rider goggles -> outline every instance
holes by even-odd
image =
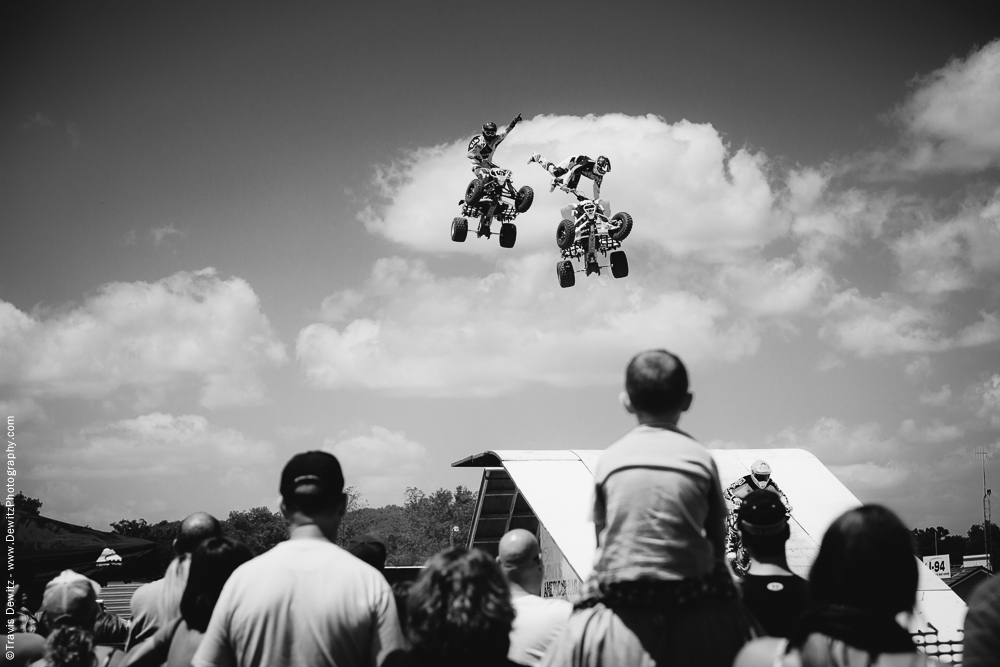
[[[769,480],[770,474],[768,473],[758,474],[756,473],[752,475],[754,479],[757,484],[762,486],[766,484]]]

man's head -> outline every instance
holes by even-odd
[[[497,127],[496,123],[492,122],[488,122],[483,125],[483,134],[486,139],[491,139],[495,137],[497,133]]]
[[[523,529],[515,529],[506,533],[499,542],[499,554],[497,559],[503,571],[509,580],[531,594],[540,596],[543,577],[543,569],[538,541],[532,533]]]
[[[367,533],[354,536],[348,543],[346,550],[359,559],[377,569],[383,573],[387,556],[387,545],[385,540],[381,536],[376,533]]]
[[[753,558],[761,560],[785,559],[785,544],[790,535],[785,506],[776,492],[762,490],[754,490],[746,496],[737,512],[737,518],[744,546]]]
[[[768,463],[761,459],[757,459],[751,466],[751,477],[754,484],[758,489],[764,489],[768,484],[772,472]]]
[[[209,538],[222,536],[222,527],[220,522],[213,516],[205,512],[197,512],[188,516],[179,524],[173,544],[176,555],[181,556],[191,554],[201,542]]]
[[[662,420],[676,422],[680,415],[689,408],[693,397],[689,391],[688,374],[683,362],[675,355],[662,349],[641,352],[633,357],[626,369],[625,392],[622,396],[623,404],[628,411],[637,415],[641,421],[658,418]]]
[[[317,524],[332,540],[346,508],[346,498],[344,492],[344,479],[341,467],[335,456],[325,451],[310,451],[297,454],[288,461],[282,471],[279,490],[282,498],[282,511],[286,519],[294,525]]]

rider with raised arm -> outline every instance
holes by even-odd
[[[558,164],[553,163],[545,159],[538,153],[533,153],[528,163],[537,162],[554,177],[549,191],[560,185],[575,191],[581,176],[591,179],[593,183],[594,200],[600,199],[600,188],[604,175],[611,171],[610,160],[604,156],[599,156],[595,161],[585,155],[570,156]]]
[[[488,122],[483,125],[483,132],[475,136],[469,143],[467,156],[473,163],[472,169],[480,179],[486,174],[482,173],[496,166],[492,162],[493,153],[507,135],[522,119],[520,113],[516,118],[512,120],[508,126],[498,132],[495,122]]]

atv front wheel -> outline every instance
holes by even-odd
[[[629,272],[628,260],[626,254],[621,250],[610,253],[610,261],[613,278],[622,278],[627,276]]]
[[[455,242],[464,242],[466,239],[468,231],[468,222],[466,218],[461,217],[457,217],[453,219],[451,227],[451,239]]]
[[[518,213],[524,213],[529,210],[533,202],[533,189],[529,186],[524,186],[518,190],[515,197],[515,208]]]
[[[573,222],[564,219],[560,221],[559,225],[557,227],[556,241],[559,248],[565,250],[569,249],[573,245],[575,238],[575,226]]]
[[[633,221],[632,217],[627,212],[620,212],[613,215],[610,220],[611,224],[609,231],[609,236],[616,241],[623,241],[630,233],[632,229]]]
[[[557,275],[559,282],[561,288],[567,288],[575,285],[575,272],[571,261],[567,260],[557,263]]]
[[[470,182],[466,190],[465,199],[466,204],[470,206],[474,206],[478,204],[483,194],[485,184],[483,180],[476,178]]]
[[[500,246],[504,248],[511,248],[515,245],[517,229],[515,225],[510,223],[503,223],[500,228],[499,239]]]

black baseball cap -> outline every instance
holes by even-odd
[[[357,535],[352,538],[347,545],[346,550],[353,555],[363,561],[382,571],[384,568],[388,550],[386,541],[377,533],[364,533],[366,534]]]
[[[764,536],[779,534],[787,524],[787,517],[785,507],[777,493],[766,490],[755,490],[748,494],[737,511],[737,516],[740,526],[743,531],[752,535]]]
[[[286,498],[297,496],[335,496],[343,492],[344,479],[341,467],[336,457],[328,452],[320,451],[309,451],[294,455],[286,464],[282,472],[279,490],[281,495]]]

